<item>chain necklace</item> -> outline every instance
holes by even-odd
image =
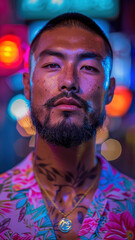
[[[66,214],[62,212],[51,198],[48,193],[45,189],[40,182],[38,177],[36,171],[34,172],[36,180],[40,188],[46,195],[52,204],[58,211],[63,217],[59,222],[58,227],[59,225],[59,230],[62,232],[66,233],[70,231],[72,227],[72,221],[66,217],[69,216],[71,214],[82,201],[86,196],[89,192],[93,188],[96,183],[99,176],[99,175],[98,173],[97,176],[94,182],[93,183],[87,190],[80,199],[70,211],[66,213]],[[98,171],[99,169],[99,163],[98,165]],[[33,170],[34,168],[34,163],[33,165]],[[99,171],[97,172],[99,173]]]

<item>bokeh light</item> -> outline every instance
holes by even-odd
[[[29,26],[28,35],[28,40],[30,44],[32,41],[41,29],[46,25],[47,21],[36,21],[32,22]]]
[[[25,158],[24,157],[29,154],[30,151],[29,146],[29,139],[24,138],[20,138],[15,141],[17,142],[14,142],[14,149],[16,153],[17,156]]]
[[[9,88],[13,90],[13,91],[17,91],[22,90],[24,86],[23,85],[23,73],[22,72],[18,72],[18,73],[11,75],[11,76],[6,78],[6,82]]]
[[[35,146],[35,141],[36,139],[34,134],[30,139],[29,143],[29,147],[34,148]]]
[[[14,35],[6,35],[0,38],[0,67],[7,68],[15,68],[19,66],[22,63],[23,59],[23,55],[21,46],[21,42],[20,38]]]
[[[120,32],[115,32],[110,34],[110,41],[112,46],[113,52],[113,61],[112,76],[115,77],[117,86],[124,86],[128,88],[130,87],[131,83],[131,43],[128,37],[124,34]]]
[[[23,58],[24,56],[24,70],[28,72],[29,70],[29,56],[30,50],[30,46],[28,45],[25,52],[24,53]]]
[[[64,0],[52,0],[52,2],[51,0],[52,4],[58,4],[58,5],[62,4]]]
[[[109,139],[105,141],[101,146],[101,154],[109,161],[111,161],[116,159],[121,155],[122,149],[120,142],[114,139]]]
[[[128,88],[121,86],[117,86],[114,93],[114,96],[111,103],[106,106],[107,113],[109,116],[116,117],[125,115],[129,109],[132,101],[132,93]]]
[[[127,131],[126,134],[126,139],[127,143],[132,144],[130,145],[135,145],[135,126],[130,126]]]
[[[35,127],[34,127],[30,116],[30,112],[27,112],[27,114],[25,116],[18,120],[18,123],[21,128],[25,130],[26,134],[30,136],[33,135],[37,134],[36,133]]]
[[[24,95],[20,94],[18,95],[17,95],[11,99],[8,105],[8,112],[10,116],[10,117],[16,120],[20,119],[26,115],[27,115],[27,114],[29,110],[28,102],[25,97]]]
[[[95,0],[90,1],[88,0],[79,0],[81,1],[73,0],[69,0],[71,1],[65,0],[19,0],[21,1],[17,1],[18,9],[18,14],[24,19],[49,19],[65,12],[71,11],[76,12],[74,11],[80,12],[90,17],[101,18],[107,18],[116,17],[119,11],[119,1],[117,0],[99,0],[101,1]]]
[[[100,144],[104,142],[108,137],[109,136],[109,132],[107,128],[105,127],[101,127],[103,128],[98,129],[96,136],[96,144]]]

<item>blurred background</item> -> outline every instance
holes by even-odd
[[[112,74],[116,79],[116,88],[114,97],[112,103],[106,107],[107,115],[103,128],[98,131],[96,136],[97,152],[102,154],[114,166],[122,172],[135,179],[135,13],[135,0],[125,0],[121,1],[115,0],[55,0],[5,0],[0,2],[0,173],[4,172],[18,163],[24,158],[33,150],[35,138],[35,130],[31,123],[29,115],[29,102],[25,99],[23,91],[22,76],[23,72],[28,70],[28,64],[29,46],[33,38],[43,25],[51,18],[68,11],[76,11],[84,14],[94,19],[100,26],[106,34],[110,41],[114,52],[114,61]]]

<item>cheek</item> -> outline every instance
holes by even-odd
[[[105,89],[105,85],[104,87],[105,83],[104,84],[105,80],[105,76],[103,72],[102,74],[96,75],[98,74],[94,75],[81,76],[80,81],[80,86],[82,90],[82,92],[87,93],[87,92],[91,92],[92,95],[95,92],[100,90],[101,87],[102,90]]]
[[[51,81],[49,80],[47,76],[45,76],[41,73],[37,72],[39,73],[37,75],[36,71],[33,75],[32,82],[32,87],[31,94],[32,98],[31,100],[35,102],[35,103],[41,105],[39,104],[43,104],[50,98],[51,98],[56,95],[57,88],[57,84],[52,77]]]
[[[96,86],[96,90],[94,91],[93,89],[93,93],[92,98],[95,102],[96,103],[102,104],[102,103],[104,99],[105,94],[105,90],[99,86]]]
[[[31,100],[34,104],[39,105],[43,105],[45,102],[46,97],[47,99],[47,88],[46,90],[45,86],[42,85],[40,81],[39,82],[38,79],[36,84],[34,83],[32,87],[31,94]]]
[[[104,86],[102,86],[97,83],[96,84],[92,84],[94,85],[88,87],[87,90],[87,94],[84,96],[87,98],[85,98],[88,102],[90,106],[91,106],[93,110],[98,111],[102,111],[104,105],[105,91],[103,87]]]

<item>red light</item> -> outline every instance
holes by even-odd
[[[27,72],[29,69],[29,56],[30,48],[28,45],[27,48],[24,54],[24,68]]]
[[[117,86],[115,90],[113,99],[111,103],[110,104],[106,106],[107,114],[110,116],[114,117],[121,116],[125,115],[129,108],[131,104],[132,100],[132,95],[131,91],[127,88],[123,86]]]
[[[21,42],[20,38],[14,35],[6,35],[0,38],[0,67],[10,69],[8,68],[12,69],[17,67],[22,64],[23,58],[23,54],[21,46]]]

